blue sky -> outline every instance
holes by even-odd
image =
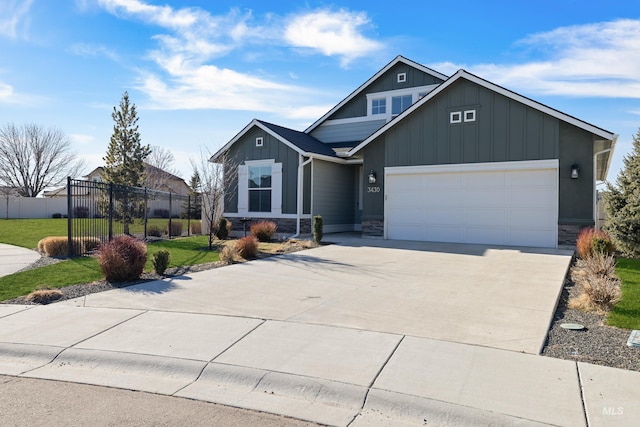
[[[202,146],[213,153],[255,117],[299,130],[303,130],[399,54],[449,75],[462,68],[493,82],[620,135],[608,179],[614,180],[631,145],[631,138],[640,126],[640,1],[551,0],[424,2],[227,1],[195,0],[4,0],[0,1],[0,123],[33,123],[58,127],[69,136],[78,155],[87,161],[87,172],[102,164],[113,126],[111,111],[126,90],[137,107],[143,143],[170,149],[176,158],[174,167],[187,181],[191,174],[190,158],[199,161]]]

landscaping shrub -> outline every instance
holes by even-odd
[[[589,227],[590,228],[585,228],[579,233],[576,244],[577,251],[581,258],[585,259],[594,255],[594,242],[598,240],[597,247],[597,251],[609,254],[613,253],[614,247],[612,239],[606,232]]]
[[[45,288],[41,288],[34,291],[27,295],[25,298],[27,301],[38,304],[47,304],[62,298],[63,294],[60,290],[56,289]]]
[[[245,259],[251,259],[256,257],[258,252],[258,241],[256,237],[252,236],[247,236],[240,239],[236,242],[235,248],[239,256]]]
[[[577,298],[572,298],[569,302],[569,307],[580,309],[586,311],[593,311],[605,313],[613,307],[619,300],[621,296],[620,281],[615,274],[615,257],[598,252],[594,252],[592,255],[586,258],[579,260],[572,274],[572,278],[580,287],[581,292]]]
[[[319,245],[323,237],[323,220],[322,216],[318,215],[317,215],[313,217],[313,232],[314,242]]]
[[[89,208],[85,206],[75,206],[73,210],[73,217],[76,218],[89,218]]]
[[[230,245],[225,245],[220,251],[219,257],[222,262],[227,265],[232,263],[238,260],[239,256],[235,243]]]
[[[107,281],[114,282],[120,282],[134,280],[140,277],[143,271],[147,258],[147,249],[145,243],[133,237],[126,235],[115,237],[112,241],[106,243],[101,246],[98,259],[99,263]]]
[[[90,252],[94,251],[98,249],[102,242],[100,238],[94,237],[85,237],[81,238],[83,244],[84,252]]]
[[[182,222],[178,221],[172,221],[170,224],[171,229],[169,231],[169,222],[167,225],[167,233],[171,236],[181,236],[183,231],[183,226]]]
[[[161,250],[153,255],[152,262],[155,272],[162,276],[168,267],[170,260],[170,253],[166,250]]]
[[[610,238],[594,237],[592,243],[593,248],[592,249],[593,254],[603,254],[609,256],[613,255],[615,249],[613,241]]]
[[[52,257],[66,257],[68,254],[68,238],[65,236],[51,236],[40,240],[38,244],[38,248],[39,252],[43,253],[47,256]],[[80,254],[84,253],[84,248],[82,240],[78,239],[72,239],[72,249],[74,254]]]
[[[189,231],[191,235],[198,235],[202,234],[202,226],[201,221],[191,221],[189,228]]]
[[[261,221],[251,224],[250,230],[252,235],[256,237],[259,241],[263,242],[267,242],[271,240],[277,229],[277,225],[271,221]]]
[[[231,222],[229,221],[225,218],[221,218],[218,222],[217,228],[215,234],[218,239],[222,240],[226,240],[228,237],[231,226]]]
[[[60,213],[54,213],[53,215],[52,213],[52,218],[57,219],[63,218],[61,217],[64,216]]]
[[[159,226],[155,225],[149,225],[147,228],[147,236],[157,237],[161,237],[163,233],[163,232]]]

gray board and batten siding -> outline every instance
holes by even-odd
[[[297,214],[297,181],[299,156],[297,152],[255,125],[243,135],[229,149],[229,164],[235,168],[247,161],[274,159],[276,163],[282,163],[282,214]],[[234,187],[236,191],[225,192],[225,213],[238,213],[238,207],[237,182]],[[260,148],[256,146],[256,140],[259,136],[263,138],[263,144]]]
[[[359,165],[345,165],[314,159],[313,164],[313,215],[322,215],[325,231],[330,232],[353,230],[354,220],[354,206],[356,202],[354,192],[356,175],[354,171]],[[346,226],[341,228],[338,226]]]
[[[515,161],[559,159],[559,223],[589,225],[593,223],[592,205],[593,195],[593,168],[594,138],[592,134],[505,96],[490,90],[465,79],[460,79],[444,91],[389,129],[364,148],[364,173],[375,170],[379,181],[375,184],[384,188],[384,167]],[[384,190],[377,193],[365,193],[363,219],[378,220],[384,218]],[[449,112],[476,110],[475,122],[451,124]],[[570,169],[573,162],[581,165],[581,179],[570,179]]]
[[[399,62],[388,70],[380,77],[373,82],[360,93],[350,100],[331,115],[327,120],[341,119],[367,116],[367,94],[402,89],[408,89],[414,87],[431,85],[443,83],[443,80],[424,72],[404,63]],[[398,73],[406,73],[406,81],[399,83],[397,80]]]

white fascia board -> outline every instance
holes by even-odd
[[[325,161],[342,164],[347,164],[347,161],[341,158],[328,156],[320,154],[314,153],[302,153],[302,156]]]
[[[518,94],[481,78],[465,71],[466,70],[459,70],[460,75],[468,80],[502,95],[531,107],[551,116],[559,119],[591,133],[609,140],[613,140],[615,134],[602,129],[540,103],[524,96]]]
[[[254,119],[246,126],[233,138],[213,155],[210,157],[209,161],[212,162],[216,158],[226,151],[245,134],[254,126],[256,126],[286,145],[295,151],[300,154],[305,154],[300,148],[290,142],[261,123],[256,119]]]
[[[403,57],[399,54],[396,58],[375,74],[343,100],[305,130],[304,133],[309,133],[322,123],[332,114],[360,93],[373,82],[398,63],[402,62],[408,65],[442,80],[447,80],[447,76],[429,68]]]
[[[460,70],[450,78],[436,88],[397,116],[379,129],[347,153],[348,156],[352,156],[361,149],[367,145],[376,138],[402,120],[405,116],[409,114],[444,90],[460,77]]]
[[[559,167],[559,159],[550,159],[546,160],[522,161],[496,162],[475,163],[455,164],[429,165],[391,167],[384,167],[384,175],[401,175],[414,174],[437,173],[454,173],[477,172],[527,170],[544,170],[553,169],[557,170]]]
[[[359,144],[347,153],[350,157],[383,133],[398,123],[405,117],[443,91],[460,78],[464,78],[486,88],[537,110],[608,140],[612,140],[616,135],[571,116],[518,94],[474,75],[464,70],[458,70],[453,76],[399,115]]]

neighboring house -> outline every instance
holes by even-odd
[[[595,225],[595,182],[606,177],[617,135],[508,90],[463,70],[449,77],[402,57],[398,56],[303,132],[254,119],[210,159],[215,162],[228,162],[225,171],[234,183],[226,189],[224,216],[231,220],[235,231],[242,230],[241,218],[267,219],[277,222],[280,233],[310,233],[312,215],[322,215],[325,232],[361,231],[362,235],[392,239],[546,247],[573,243],[581,227]]]
[[[168,192],[185,196],[191,194],[191,189],[182,178],[165,171],[149,164],[145,163],[145,172],[147,175],[147,188]],[[87,180],[94,182],[103,182],[104,167],[98,167],[83,177]],[[43,192],[44,197],[67,197],[67,188],[65,186],[59,188]]]

